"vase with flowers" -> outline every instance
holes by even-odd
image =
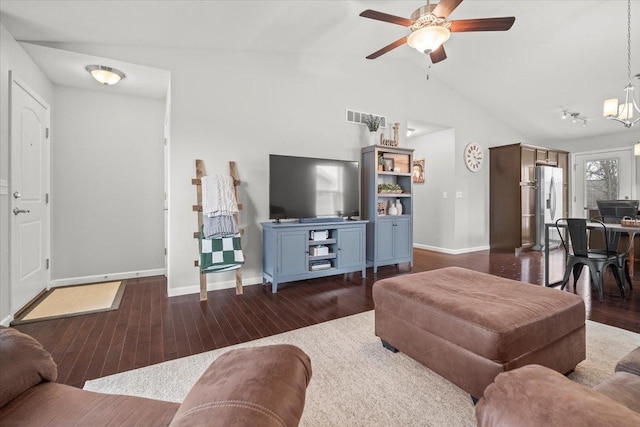
[[[377,132],[380,126],[383,117],[378,116],[374,116],[370,114],[364,119],[364,123],[367,127],[370,133],[370,141],[372,145],[377,143],[378,136]]]

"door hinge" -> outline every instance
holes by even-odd
[[[48,127],[47,127],[45,131],[45,138],[48,139],[49,137],[49,135],[50,131]]]
[[[574,171],[576,171],[577,165],[578,164],[574,164],[573,167]]]
[[[49,202],[49,193],[45,193],[45,203],[48,204]]]
[[[164,248],[164,254],[166,257],[167,253],[167,248]]]
[[[164,144],[166,147],[167,143],[167,138],[164,138]]]
[[[49,269],[50,267],[50,260],[48,257],[45,261],[45,265],[46,269]]]

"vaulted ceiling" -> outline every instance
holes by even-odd
[[[627,2],[623,0],[532,0],[504,1],[466,0],[450,15],[450,19],[510,16],[517,17],[513,28],[506,32],[454,33],[446,45],[448,59],[432,66],[428,57],[407,46],[402,46],[375,60],[366,60],[365,56],[407,34],[408,30],[400,26],[358,17],[363,9],[373,9],[406,18],[425,1],[377,1],[373,0],[315,1],[311,0],[285,1],[24,1],[3,0],[0,4],[0,19],[17,40],[53,43],[85,43],[278,52],[361,58],[372,68],[382,61],[406,61],[430,74],[430,84],[446,84],[535,142],[541,143],[623,132],[629,132],[630,144],[640,136],[639,124],[630,130],[602,117],[602,103],[605,98],[622,97],[627,80]],[[640,73],[640,1],[632,0],[632,75]],[[588,119],[586,128],[560,119],[563,108],[580,114]],[[639,91],[640,80],[634,80]]]

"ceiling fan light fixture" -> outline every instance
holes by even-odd
[[[419,51],[419,52],[428,54],[434,51],[449,39],[450,35],[450,30],[444,27],[435,25],[436,26],[426,26],[412,32],[408,37],[407,43],[412,47]]]
[[[123,72],[117,69],[105,66],[99,65],[89,65],[85,68],[92,76],[96,81],[104,85],[113,85],[117,83],[126,77],[126,76]]]

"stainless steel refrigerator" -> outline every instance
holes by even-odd
[[[545,242],[544,234],[545,228],[545,223],[551,223],[562,217],[563,211],[563,171],[561,168],[546,166],[537,166],[535,171],[536,181],[536,242],[533,248],[535,250],[543,250]],[[560,237],[555,227],[549,227],[549,243],[550,249],[561,245]]]

